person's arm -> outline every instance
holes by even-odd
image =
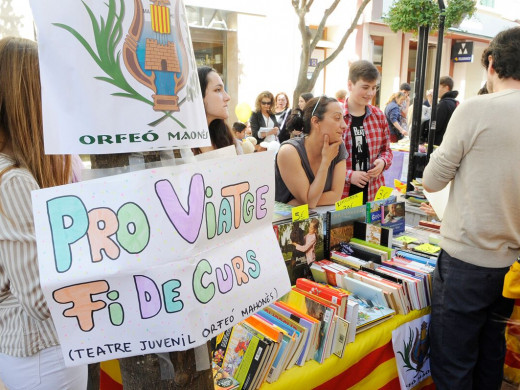
[[[400,111],[399,106],[397,106],[392,109],[391,109],[389,113],[389,117],[391,122],[398,131],[404,136],[408,135],[407,131],[404,130],[400,124]]]
[[[379,153],[374,161],[373,160],[374,167],[366,173],[372,178],[378,177],[382,172],[390,167],[392,163],[393,158],[393,154],[390,147],[390,133],[387,120],[384,116],[379,122],[379,126],[381,126],[380,133],[381,131],[381,144],[380,148]]]
[[[329,166],[331,162],[337,154],[341,140],[331,145],[328,141],[328,136],[324,136],[324,144],[322,150],[322,158],[317,172],[316,172],[314,181],[310,183],[302,166],[300,157],[297,151],[293,146],[287,145],[283,146],[279,151],[277,155],[277,162],[282,179],[289,190],[295,199],[291,204],[299,205],[308,204],[310,208],[316,207],[323,193],[326,181]]]
[[[8,230],[1,232],[2,236],[0,240],[0,255],[2,259],[2,266],[10,283],[9,289],[28,315],[38,321],[44,321],[50,317],[50,313],[40,286],[39,270],[38,266],[36,241],[34,229],[34,222],[32,210],[31,191],[38,189],[36,182],[25,177],[14,176],[9,178],[3,177],[0,198],[5,221],[3,228]]]
[[[327,205],[332,205],[341,199],[343,191],[345,181],[346,165],[346,161],[342,160],[335,165],[333,172],[333,180],[332,185],[330,191],[323,192],[316,206]]]
[[[453,115],[450,120],[442,143],[430,156],[430,160],[423,173],[423,188],[429,192],[436,192],[441,190],[454,178],[462,160],[467,152],[471,149],[472,143],[475,138],[475,125],[470,121],[475,112],[471,112],[471,107],[462,105],[454,111]]]
[[[260,121],[260,115],[257,114],[259,113],[253,112],[250,118],[250,123],[252,134],[252,136],[256,138],[258,140],[260,139],[259,134],[258,132],[261,126]],[[261,138],[263,138],[266,136],[264,135],[265,136]]]
[[[307,234],[305,237],[305,243],[304,245],[300,245],[296,243],[294,243],[296,250],[303,252],[307,252],[314,244],[316,241],[316,234]]]

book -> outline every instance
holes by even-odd
[[[313,359],[322,364],[327,353],[325,347],[329,334],[332,330],[331,325],[334,315],[334,310],[328,306],[323,304],[317,300],[317,297],[310,297],[293,290],[278,299],[299,311],[318,320],[320,323],[316,350]]]
[[[348,306],[347,311],[347,316],[346,320],[349,322],[350,326],[348,331],[347,342],[350,343],[355,341],[355,337],[356,333],[358,318],[359,304],[355,301],[349,298],[347,305]]]
[[[342,358],[348,341],[348,334],[350,325],[348,321],[342,318],[338,317],[336,322],[336,326],[334,334],[334,340],[332,350],[333,353],[340,358]]]
[[[382,209],[381,220],[381,226],[388,227],[393,229],[393,234],[397,235],[405,231],[405,202],[398,202],[384,205]]]
[[[325,244],[325,258],[330,258],[330,252],[334,250],[340,250],[340,243],[348,243],[353,236],[354,232],[354,221],[365,222],[366,216],[366,206],[361,206],[352,208],[336,211],[331,211],[327,212],[327,232]]]
[[[283,302],[277,301],[271,307],[275,310],[297,322],[303,326],[310,332],[307,341],[307,345],[297,361],[297,364],[301,366],[307,361],[313,359],[315,353],[317,348],[318,337],[319,333],[320,321],[297,310]]]
[[[321,216],[317,215],[305,220],[296,222],[284,223],[278,225],[278,235],[279,243],[292,286],[298,278],[312,278],[312,274],[310,268],[310,264],[315,261],[318,261],[324,258],[324,228]]]
[[[344,319],[345,318],[348,299],[348,293],[343,292],[337,289],[330,288],[326,285],[321,284],[305,279],[298,279],[296,282],[296,287],[302,290],[317,296],[339,306],[338,316]]]
[[[212,341],[212,356],[212,361],[220,367],[222,367],[222,363],[229,344],[230,337],[233,330],[233,326],[215,337]]]
[[[214,363],[212,363],[212,368],[214,383],[215,390],[234,390],[239,388],[240,384],[236,379],[231,376],[224,370],[221,367]]]
[[[251,332],[248,331],[239,323],[234,326],[229,340],[229,344],[224,356],[222,364],[222,368],[231,376],[234,378],[245,355],[249,345],[254,336]]]
[[[374,224],[355,221],[354,224],[354,233],[353,238],[359,239],[364,241],[383,246],[391,248],[392,244],[393,234],[393,229],[375,225]]]
[[[358,332],[367,329],[371,326],[377,324],[395,314],[394,310],[393,310],[382,305],[377,305],[372,302],[365,299],[354,294],[349,295],[349,301],[352,301],[358,304],[358,313],[357,324],[356,328]]]
[[[354,274],[350,277],[344,278],[345,284],[347,289],[350,293],[362,298],[369,303],[373,305],[384,306],[388,306],[382,289],[377,287],[375,287],[360,280],[355,279]]]
[[[394,203],[397,201],[397,197],[394,195],[390,196],[390,197],[383,199],[366,203],[366,223],[376,223],[381,221],[381,207],[387,204]]]

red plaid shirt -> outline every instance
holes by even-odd
[[[363,122],[366,140],[369,150],[370,164],[371,166],[378,157],[386,163],[384,170],[388,169],[392,164],[393,154],[390,148],[390,134],[388,124],[384,113],[378,108],[369,104],[366,108],[366,113]],[[344,117],[347,128],[343,136],[345,145],[348,153],[352,155],[352,143],[351,128],[352,118],[348,110],[348,99],[346,99],[344,109]],[[378,177],[370,180],[368,184],[368,200],[370,201],[374,199],[377,192],[380,187],[385,185],[383,173]],[[350,184],[350,180],[353,172],[352,167],[352,158],[347,158],[346,163],[346,177],[342,198],[349,196]]]

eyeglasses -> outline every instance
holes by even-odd
[[[311,117],[314,116],[315,111],[318,106],[319,103],[322,97],[327,98],[325,97],[327,96],[323,95],[319,97],[312,111],[311,116]]]
[[[262,101],[261,104],[264,105],[270,105],[268,106],[272,105],[272,102],[271,101],[267,102],[266,101]]]

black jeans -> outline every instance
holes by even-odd
[[[459,390],[473,389],[492,390],[500,390],[503,374],[503,367],[506,348],[504,335],[506,322],[513,310],[514,300],[503,298],[502,293],[504,276],[509,268],[488,268],[476,266],[451,257],[447,252],[441,251],[433,277],[433,290],[430,338],[431,346],[431,364],[432,376],[438,390],[450,389]]]

